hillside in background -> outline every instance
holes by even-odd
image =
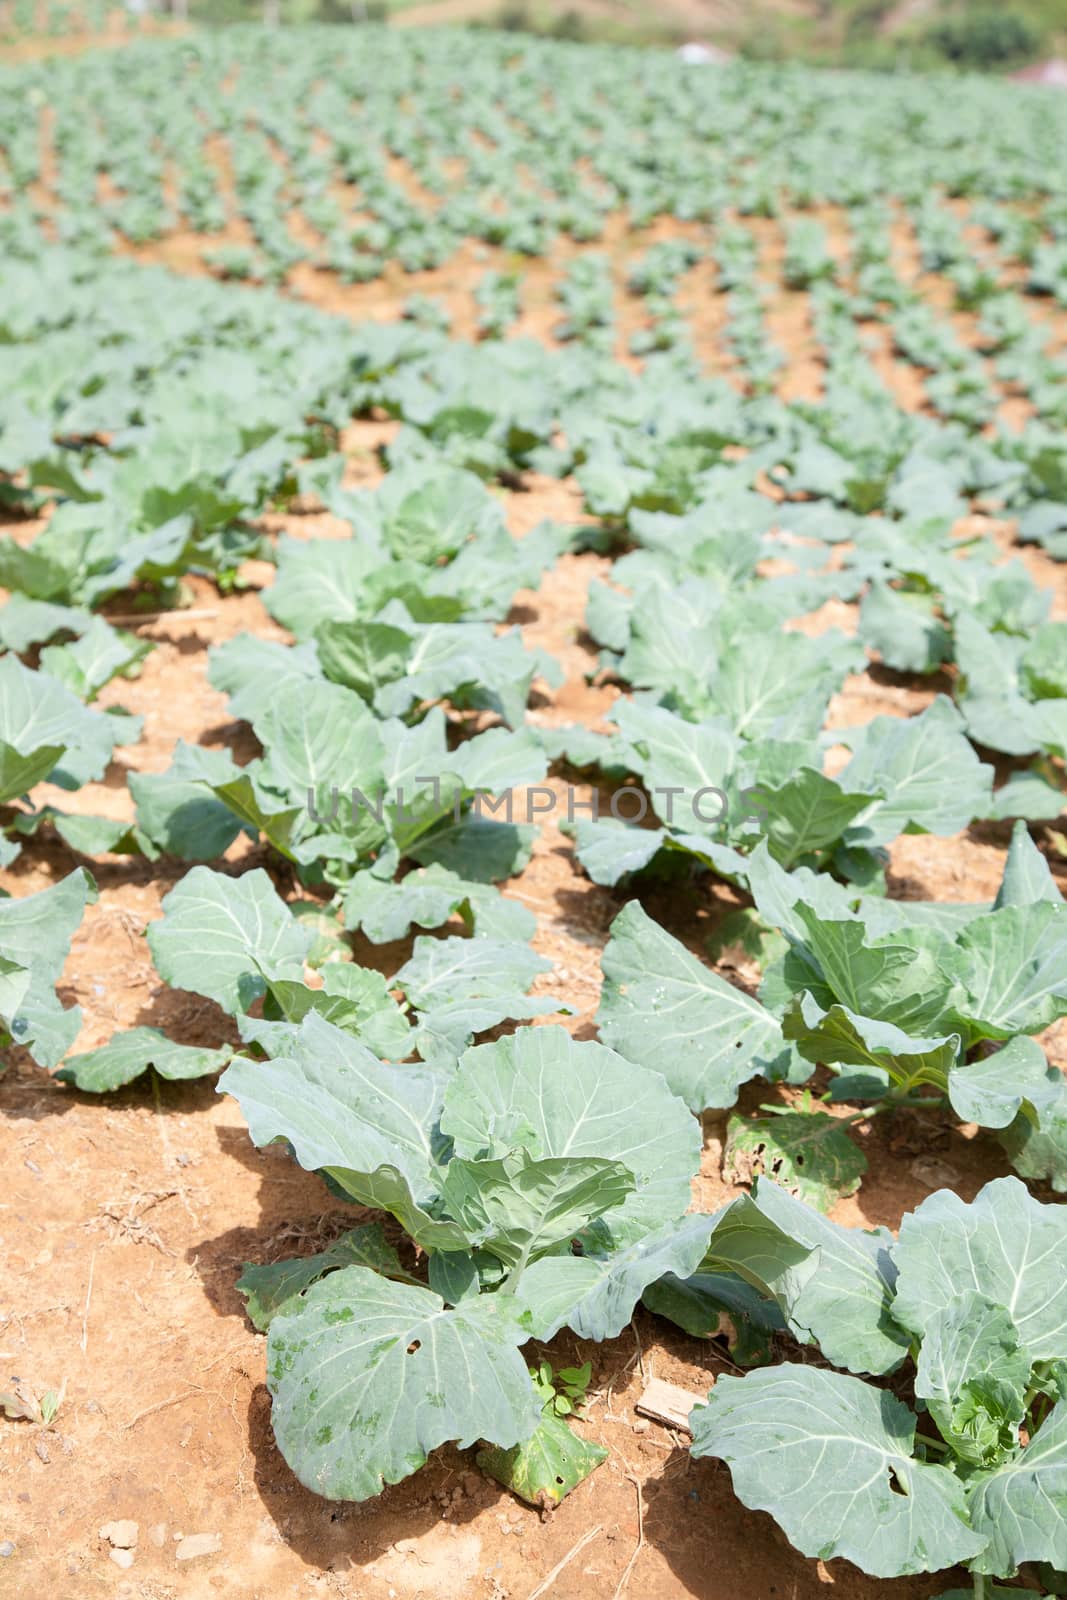
[[[1000,70],[1067,49],[1067,13],[1059,0],[1013,0],[997,6],[978,0],[654,0],[431,0],[388,0],[387,9],[397,21],[424,24],[438,19],[478,21],[578,38],[669,44],[697,40],[760,59],[797,59],[820,64],[908,68],[941,67],[950,63],[967,69]]]
[[[259,19],[272,23],[389,21],[400,26],[420,27],[443,23],[488,26],[570,39],[670,47],[694,40],[752,58],[887,69],[961,68],[967,70],[1005,71],[1067,51],[1067,12],[1062,0],[1011,0],[998,6],[987,0],[127,0],[126,6],[93,0],[0,0],[0,45],[22,45],[43,35],[61,47],[81,36],[158,27],[160,20],[216,25]]]

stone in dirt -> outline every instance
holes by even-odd
[[[130,1519],[122,1519],[107,1523],[99,1529],[99,1537],[115,1549],[126,1550],[132,1549],[137,1545],[139,1533],[139,1523]]]
[[[134,1564],[135,1557],[133,1549],[121,1548],[113,1548],[109,1550],[109,1555],[112,1562],[122,1569],[127,1570]]]
[[[184,1536],[175,1550],[175,1558],[179,1561],[191,1560],[215,1554],[221,1550],[222,1544],[221,1534],[216,1533],[201,1533]]]

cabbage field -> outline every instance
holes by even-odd
[[[92,48],[0,61],[0,631],[0,1595],[471,1600],[817,1600],[981,1600],[1067,1590],[1067,95],[985,79],[686,65],[668,54],[492,33],[370,26],[111,34]]]

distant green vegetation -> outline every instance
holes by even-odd
[[[753,0],[733,22],[722,22],[709,0],[706,29],[680,0],[620,0],[611,8],[585,0],[473,0],[463,18],[442,7],[451,22],[575,41],[671,47],[698,37],[754,60],[798,60],[808,64],[896,70],[957,68],[966,71],[1004,71],[1067,50],[1067,17],[1062,0],[929,0],[922,6],[902,6],[899,0],[806,0],[801,6],[780,0]],[[212,26],[254,21],[291,25],[315,22],[348,25],[398,18],[413,5],[432,9],[433,0],[147,0],[143,14]],[[100,31],[118,16],[135,26],[139,18],[122,5],[99,0],[0,0],[0,40]]]
[[[707,40],[756,60],[798,59],[813,64],[874,68],[884,70],[919,69],[1006,70],[1067,48],[1067,19],[1059,0],[1012,0],[997,6],[986,0],[936,0],[906,19],[897,0],[812,0],[807,9],[786,8],[776,0],[757,0],[731,30],[709,21]],[[591,41],[676,45],[686,38],[702,36],[689,13],[675,12],[670,5],[620,5],[618,17],[594,11],[578,0],[500,0],[494,9],[487,8],[484,23],[507,30]]]
[[[187,7],[190,20],[204,24],[226,24],[259,20],[275,21],[288,25],[298,25],[311,22],[349,24],[383,20],[393,7],[384,0],[274,0],[220,0],[190,0]]]
[[[1041,38],[1034,26],[1023,17],[994,10],[983,10],[969,15],[949,16],[938,20],[928,32],[927,37],[931,45],[950,59],[963,65],[981,68],[995,67],[1032,56],[1040,46]]]
[[[837,58],[846,64],[885,67],[942,67],[947,65],[969,70],[1000,70],[1022,64],[1052,51],[1056,42],[1056,8],[1041,1],[1018,0],[1010,5],[993,6],[986,0],[944,0],[897,29],[892,26],[893,5],[885,0],[861,0],[858,5],[845,4],[833,9],[851,13],[837,48]],[[815,50],[814,59],[835,60],[835,50]]]
[[[998,6],[987,0],[936,0],[907,14],[896,0],[814,0],[807,10],[788,9],[770,0],[747,9],[744,21],[733,40],[722,39],[749,57],[760,59],[800,59],[812,64],[876,68],[886,70],[941,69],[954,66],[966,70],[1004,70],[1067,48],[1067,18],[1058,0],[1011,0]]]

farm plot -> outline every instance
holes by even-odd
[[[1055,1592],[1064,1549],[1062,1211],[1067,1169],[1064,759],[1067,754],[1067,363],[1063,314],[1067,197],[1053,154],[1067,129],[1057,98],[972,81],[876,80],[746,68],[705,75],[656,56],[463,36],[235,31],[5,69],[2,100],[0,541],[0,1013],[6,1026],[3,1359],[13,1374],[0,1443],[5,1578],[135,1594],[767,1595]],[[688,1434],[643,1420],[633,1407],[652,1376],[697,1396]]]

